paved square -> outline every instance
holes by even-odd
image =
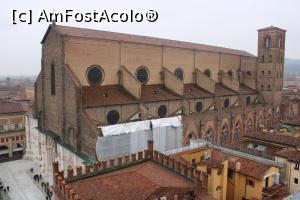
[[[35,167],[35,165],[32,161],[26,160],[22,159],[24,160],[19,160],[15,161],[0,163],[0,177],[2,181],[5,185],[10,187],[10,191],[9,194],[11,198],[11,200],[41,200],[46,199],[45,195],[37,185],[34,181],[32,177],[31,178],[30,168]]]

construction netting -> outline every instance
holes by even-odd
[[[103,137],[98,137],[96,145],[96,152],[98,160],[106,160],[120,156],[145,150],[147,147],[147,142],[150,138],[154,140],[154,149],[163,152],[182,147],[183,125],[182,127],[181,116],[166,118],[152,120],[148,120],[128,123],[100,127],[103,133]]]

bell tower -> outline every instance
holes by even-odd
[[[267,104],[271,104],[273,108],[273,112],[278,109],[281,102],[282,92],[283,87],[284,65],[285,43],[285,35],[286,31],[282,29],[275,27],[271,26],[266,28],[260,29],[258,31],[258,54],[257,77],[257,88],[263,96]]]

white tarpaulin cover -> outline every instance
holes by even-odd
[[[147,139],[154,139],[154,149],[163,152],[173,149],[177,148],[182,147],[182,141],[183,129],[180,115],[175,117],[141,121],[121,124],[100,127],[103,133],[103,137],[98,137],[96,145],[96,153],[99,160],[105,160],[119,156],[137,152],[145,150],[147,147]],[[152,131],[151,128],[151,123],[152,125]]]

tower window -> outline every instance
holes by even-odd
[[[231,77],[233,76],[233,74],[232,70],[228,70],[227,74]]]
[[[184,76],[184,73],[182,69],[181,68],[177,68],[174,72],[175,75],[178,79],[183,80]]]
[[[50,72],[51,78],[51,86],[50,84],[51,88],[51,95],[55,95],[56,91],[55,85],[56,87],[55,78],[55,66],[52,62],[51,67],[50,71],[52,72]]]
[[[269,48],[271,44],[271,38],[268,36],[266,36],[264,40],[264,46],[265,48]]]
[[[90,85],[98,85],[102,83],[104,75],[104,73],[101,67],[97,65],[93,65],[89,67],[87,71],[87,79]]]
[[[269,69],[268,74],[271,75],[271,71]]]
[[[208,69],[207,68],[204,72],[205,75],[210,78],[211,76],[211,71]]]
[[[262,63],[266,62],[265,61],[264,55],[262,55],[261,60]]]
[[[114,125],[112,124],[117,124],[119,120],[120,116],[119,117],[119,112],[115,110],[111,110],[107,115],[107,121],[108,123]]]
[[[281,39],[279,39],[278,42],[278,48],[281,48]]]
[[[262,76],[264,76],[264,71],[265,70],[261,71]]]
[[[149,73],[148,69],[144,66],[139,67],[136,71],[136,76],[139,81],[143,84],[146,84],[148,81],[149,77]]]
[[[269,84],[268,86],[268,90],[270,91],[271,90],[271,86]]]
[[[272,63],[272,55],[269,55],[269,63]]]
[[[251,98],[252,97],[248,96],[246,98],[246,103],[248,106],[251,102]]]
[[[165,117],[167,113],[167,107],[165,105],[161,105],[158,109],[158,116],[161,118]]]
[[[201,112],[203,108],[203,106],[202,102],[197,102],[196,105],[196,110],[197,112]]]

